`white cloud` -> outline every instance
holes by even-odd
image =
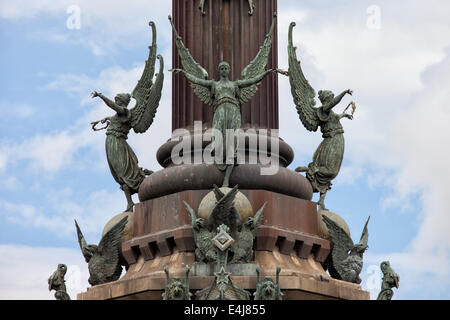
[[[62,263],[68,265],[68,271],[66,275],[66,286],[71,299],[76,300],[76,294],[85,291],[89,285],[87,281],[89,276],[86,264],[80,250],[64,248],[55,248],[35,247],[16,245],[0,245],[0,253],[3,263],[0,264],[0,299],[7,300],[17,300],[24,299],[55,300],[54,295],[55,291],[48,292],[48,279],[53,273],[57,269],[57,265]]]

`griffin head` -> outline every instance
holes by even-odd
[[[362,243],[358,243],[351,249],[350,254],[350,255],[355,254],[362,256],[364,253],[368,248],[368,246],[366,244]]]

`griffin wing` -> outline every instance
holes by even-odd
[[[191,54],[189,50],[185,47],[183,42],[177,31],[170,15],[169,17],[175,36],[175,44],[178,50],[178,53],[180,57],[182,66],[186,72],[198,78],[207,80],[209,76],[207,71],[198,63],[194,59]],[[212,105],[213,101],[210,89],[206,87],[196,84],[189,82],[195,93],[200,100],[204,103],[208,105]]]
[[[128,220],[128,215],[122,219],[109,231],[103,236],[99,244],[98,249],[98,255],[96,255],[97,265],[101,265],[103,273],[106,277],[112,277],[116,273],[119,262],[119,255],[121,243],[122,235]]]
[[[366,222],[361,236],[360,241],[359,243],[364,245],[367,246],[368,242],[368,235],[369,237],[368,230],[368,224],[370,219],[370,215]]]
[[[257,212],[254,216],[253,227],[252,232],[255,237],[256,235],[257,229],[261,223],[262,221],[263,213],[267,205],[267,202],[264,203],[264,204]]]
[[[328,216],[323,215],[322,218],[328,229],[333,245],[332,253],[333,265],[339,274],[342,276],[343,272],[344,272],[342,263],[347,259],[349,255],[349,251],[353,248],[354,245],[352,240],[341,227],[337,225],[334,221],[327,217]]]
[[[87,242],[86,242],[84,237],[82,233],[76,220],[75,219],[75,223],[77,231],[78,242],[80,246],[80,248],[87,263],[89,261],[90,255],[89,257],[84,254],[85,251],[84,250],[87,246]]]
[[[300,62],[297,58],[296,49],[293,45],[292,36],[292,32],[293,28],[296,24],[292,22],[289,27],[289,41],[288,47],[289,63],[289,77],[292,95],[301,121],[307,130],[312,131],[316,131],[318,128],[318,121],[317,110],[315,107],[315,92],[306,79],[301,68]]]
[[[160,101],[164,78],[163,70],[164,66],[163,58],[160,55],[156,56],[157,45],[156,44],[156,30],[154,22],[150,22],[149,24],[152,28],[153,35],[152,44],[149,48],[149,56],[145,63],[145,67],[141,78],[132,93],[132,97],[136,100],[136,106],[131,111],[131,125],[136,133],[144,133],[149,128],[153,121]],[[153,83],[153,79],[155,68],[155,63],[157,57],[160,62],[160,70],[156,77],[155,83]]]
[[[187,202],[183,201],[183,203],[190,217],[191,222],[193,229],[195,226],[195,222],[197,218],[196,215],[195,211],[193,209]]]
[[[273,31],[276,23],[277,17],[276,12],[273,19],[272,24],[268,33],[265,38],[264,42],[256,56],[244,69],[241,74],[241,78],[244,80],[256,77],[264,72],[268,62],[268,58],[270,54],[272,45],[273,35]],[[259,83],[254,85],[240,89],[240,93],[239,100],[241,104],[247,103],[257,92]]]
[[[234,205],[233,202],[238,192],[238,185],[237,185],[231,190],[226,194],[224,194],[215,184],[214,186],[214,190],[216,197],[217,201],[211,213],[211,221],[214,221],[216,216],[222,212],[230,212],[230,211]]]

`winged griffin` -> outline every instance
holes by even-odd
[[[334,278],[343,280],[349,282],[360,284],[361,280],[359,276],[363,266],[363,255],[368,247],[368,228],[367,228],[370,217],[368,219],[365,224],[359,243],[354,244],[352,240],[343,229],[327,216],[323,215],[322,218],[328,229],[331,237],[331,241],[333,245],[331,256],[332,262],[329,268],[330,275]]]
[[[267,203],[264,204],[253,217],[250,217],[243,223],[240,215],[234,205],[234,200],[238,191],[238,185],[226,193],[224,193],[215,185],[214,190],[216,201],[207,222],[202,218],[198,218],[193,208],[188,203],[183,202],[186,209],[189,214],[193,230],[196,247],[195,255],[198,261],[208,263],[217,261],[218,257],[216,248],[212,241],[213,237],[217,234],[216,230],[224,225],[234,242],[230,249],[233,254],[232,263],[250,262],[253,257],[253,244],[257,229],[262,221],[262,216]]]
[[[318,96],[322,106],[318,108],[315,107],[315,92],[306,79],[304,75],[296,55],[296,49],[293,45],[292,36],[292,30],[296,23],[292,22],[289,28],[289,43],[288,47],[289,61],[289,76],[291,87],[291,92],[301,121],[307,130],[316,132],[319,126],[323,135],[323,140],[315,152],[313,157],[313,161],[307,167],[301,166],[296,169],[297,172],[306,172],[306,176],[313,188],[313,192],[320,192],[319,210],[326,210],[324,202],[327,191],[331,189],[332,181],[339,173],[344,153],[344,131],[340,121],[343,118],[353,119],[353,114],[356,108],[355,103],[351,102],[347,108],[342,114],[337,114],[331,110],[339,104],[343,97],[347,94],[352,95],[353,91],[349,89],[336,96],[330,91],[319,91]],[[345,112],[351,105],[353,109],[351,115]]]
[[[104,118],[103,120],[92,122],[92,127],[95,131],[106,129],[106,155],[110,170],[115,180],[124,192],[127,200],[127,207],[125,211],[132,211],[134,204],[132,200],[132,195],[138,192],[139,187],[146,175],[150,175],[152,172],[146,169],[139,167],[137,158],[134,152],[126,141],[131,127],[137,133],[145,133],[153,122],[160,101],[164,78],[163,71],[164,65],[162,55],[156,55],[157,46],[156,43],[156,30],[154,22],[149,22],[153,35],[152,44],[149,48],[149,56],[145,63],[145,67],[142,75],[131,95],[122,93],[116,95],[115,101],[112,101],[100,93],[93,91],[92,98],[99,97],[105,102],[105,104],[116,112],[115,116]],[[160,62],[160,69],[153,84],[156,57]],[[136,101],[136,105],[131,109],[127,108],[130,102],[132,96]],[[100,122],[107,125],[100,129],[96,129],[96,125]]]
[[[241,127],[241,113],[240,109],[241,105],[250,101],[253,96],[257,91],[258,85],[268,74],[278,70],[265,70],[272,45],[273,31],[276,20],[276,13],[274,17],[269,33],[266,35],[264,43],[255,57],[245,69],[241,73],[242,80],[229,81],[230,64],[224,61],[220,62],[218,68],[220,76],[220,81],[208,80],[208,72],[196,62],[188,50],[184,45],[174,25],[170,16],[169,16],[175,35],[175,43],[177,47],[183,69],[175,69],[169,70],[175,73],[182,73],[190,83],[197,96],[203,103],[214,106],[213,128],[222,134],[222,146],[217,143],[212,145],[217,153],[221,149],[225,161],[215,163],[220,170],[225,172],[223,183],[224,188],[229,186],[229,178],[236,163],[236,140],[233,144],[233,150],[227,150],[225,141],[227,129],[236,130]],[[233,155],[235,160],[225,159],[228,154]]]
[[[78,241],[83,255],[88,265],[90,277],[89,277],[88,282],[93,286],[110,282],[115,281],[119,279],[122,271],[122,264],[120,260],[120,252],[122,235],[128,220],[128,215],[122,219],[103,236],[99,244],[100,245],[87,244],[87,243],[75,219],[75,223],[77,231]]]

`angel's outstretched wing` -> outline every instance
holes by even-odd
[[[291,90],[295,105],[301,121],[307,130],[312,131],[316,131],[318,128],[318,121],[317,110],[315,107],[315,92],[306,79],[301,68],[300,62],[297,58],[296,49],[293,45],[292,36],[292,32],[293,28],[296,24],[292,22],[289,27],[289,42],[288,46],[289,62],[289,75]]]
[[[367,246],[368,242],[368,235],[369,237],[368,230],[368,223],[370,219],[370,215],[366,222],[361,236],[360,241],[359,243],[365,245],[363,246]]]
[[[163,59],[160,55],[156,56],[157,45],[156,44],[156,29],[154,23],[150,22],[149,24],[152,28],[153,37],[152,44],[149,48],[149,56],[145,63],[145,67],[141,78],[132,93],[132,97],[136,99],[136,106],[131,111],[131,125],[136,133],[144,133],[149,128],[153,121],[160,101],[164,77],[163,70],[164,66]],[[153,79],[155,68],[155,63],[157,57],[160,62],[160,69],[155,81],[153,84]]]
[[[276,23],[277,17],[276,12],[273,19],[272,24],[268,33],[265,38],[264,42],[256,56],[244,69],[241,74],[242,80],[250,79],[255,77],[265,72],[265,69],[267,65],[269,56],[271,51],[273,36],[273,31]],[[241,104],[248,103],[257,91],[259,83],[248,87],[242,88],[240,91],[240,95],[239,100]]]
[[[175,36],[175,42],[177,49],[178,53],[180,57],[183,68],[186,72],[200,79],[207,80],[209,76],[206,70],[198,63],[194,59],[187,48],[185,47],[183,42],[177,31],[173,22],[170,15],[169,17]],[[210,89],[201,85],[190,82],[190,84],[198,98],[205,104],[212,105],[213,101]]]
[[[322,218],[328,229],[333,245],[332,254],[333,264],[336,269],[341,276],[343,269],[341,271],[342,263],[348,256],[350,251],[354,245],[352,240],[343,229],[327,216],[323,215]]]
[[[103,236],[99,244],[98,249],[98,254],[92,257],[99,260],[93,262],[97,265],[102,267],[102,272],[106,277],[110,277],[114,275],[117,271],[117,267],[119,263],[119,255],[121,243],[122,235],[128,220],[128,215],[122,219],[109,231]]]

